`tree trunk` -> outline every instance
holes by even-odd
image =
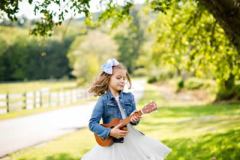
[[[220,25],[224,30],[227,36],[232,43],[235,47],[240,56],[240,0],[198,0],[200,3],[204,5],[209,12],[213,15]]]
[[[232,74],[230,74],[229,78],[227,80],[221,81],[218,85],[218,91],[216,99],[216,101],[226,100],[230,100],[235,98],[239,98],[235,96],[237,96],[237,94],[235,90],[235,76]]]

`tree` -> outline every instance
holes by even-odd
[[[36,14],[41,14],[42,18],[36,23],[36,27],[33,29],[33,33],[42,35],[50,33],[54,26],[62,23],[67,15],[74,14],[74,15],[84,13],[85,16],[90,16],[90,0],[72,0],[68,1],[54,0],[55,1],[49,0],[40,1],[28,0],[28,3],[32,5]],[[240,50],[240,0],[218,0],[214,1],[204,0],[195,0],[201,4],[212,14],[223,29],[230,40],[234,45],[239,52]],[[104,0],[100,2],[107,5],[106,11],[113,14],[117,15],[116,17],[120,18],[125,17],[120,14],[129,14],[129,10],[131,7],[131,1],[126,1],[123,6],[120,5],[113,1]],[[19,10],[19,6],[20,0],[1,0],[0,5],[0,11],[6,14],[10,20],[17,20],[16,14]],[[149,3],[151,3],[153,9],[157,11],[165,12],[171,4],[182,2],[186,2],[186,0],[153,0]],[[58,6],[58,10],[54,10],[49,6],[54,6]],[[119,6],[123,8],[120,11],[119,11]],[[115,8],[118,12],[117,13],[113,11]]]
[[[240,50],[240,1],[238,0],[221,0],[215,1],[203,0],[199,0],[201,4],[203,4],[206,8],[215,18],[220,25],[222,27],[229,39],[239,52]]]
[[[113,39],[112,38],[106,34],[99,31],[91,31],[86,35],[77,37],[73,43],[72,42],[69,52],[67,53],[70,61],[71,66],[73,70],[72,74],[76,77],[77,77],[80,84],[92,80],[99,71],[100,69],[100,65],[104,63],[108,58],[117,57],[118,55],[117,46]]]
[[[21,28],[10,27],[6,27],[0,26],[0,30],[3,32],[0,32],[0,81],[8,81],[31,80],[42,79],[57,78],[70,77],[71,72],[66,54],[69,47],[74,39],[75,36],[72,32],[71,35],[67,34],[62,40],[60,34],[52,36],[51,38],[39,38],[27,35],[27,31]]]
[[[119,58],[119,59],[127,68],[130,73],[134,73],[133,72],[136,67],[136,65],[135,63],[138,58],[140,54],[142,45],[144,41],[144,31],[142,28],[140,21],[139,13],[139,9],[136,8],[131,11],[132,19],[128,24],[124,26],[120,26],[119,32],[118,30],[114,38],[120,47],[118,49],[120,53]]]
[[[178,3],[169,7],[167,14],[158,14],[155,22],[152,26],[151,29],[154,35],[156,35],[156,39],[153,45],[152,52],[152,59],[159,65],[165,66],[170,65],[174,66],[176,71],[181,75],[187,71],[189,73],[198,77],[215,79],[218,83],[219,91],[218,95],[220,99],[226,99],[234,97],[235,93],[234,86],[235,80],[240,78],[240,62],[237,60],[239,56],[236,50],[225,35],[223,30],[212,16],[205,10],[199,10],[199,4],[194,1],[190,0],[184,3]]]
[[[226,90],[233,88],[236,77],[232,61],[236,62],[236,59],[239,59],[240,53],[240,0],[218,0],[214,1],[204,0],[193,0],[196,2],[197,6],[196,10],[200,13],[207,10],[211,14],[212,14],[216,21],[216,24],[219,24],[228,38],[231,43],[235,48],[238,54],[232,58],[228,58],[227,68],[233,69],[232,70],[225,81],[222,82],[223,87]],[[27,1],[33,5],[36,13],[41,13],[42,17],[39,22],[36,23],[37,26],[33,29],[33,33],[42,35],[47,34],[52,34],[50,32],[55,25],[61,24],[64,19],[69,11],[73,11],[74,14],[80,13],[84,13],[88,20],[91,16],[89,11],[90,9],[90,0],[72,0],[67,2],[59,0],[52,1],[50,0],[45,0],[40,2],[36,2],[32,0]],[[101,3],[106,4],[106,9],[99,18],[101,19],[114,18],[117,20],[113,22],[120,22],[128,16],[130,12],[129,11],[132,6],[131,0],[127,1],[122,5],[117,4],[117,1],[102,0]],[[179,4],[184,4],[188,2],[188,0],[153,0],[148,2],[151,6],[153,10],[165,13],[174,5]],[[18,2],[21,0],[2,0],[0,7],[1,11],[7,14],[9,18],[13,20],[16,19],[16,14],[18,10]],[[58,11],[51,10],[51,5],[55,5],[59,7]],[[57,20],[53,19],[57,16]],[[179,52],[187,52],[182,50]]]

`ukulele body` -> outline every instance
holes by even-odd
[[[124,138],[117,139],[113,137],[109,136],[108,137],[104,139],[100,137],[95,134],[94,133],[95,137],[95,138],[98,144],[105,147],[106,146],[110,146],[115,142],[117,142],[122,143],[123,139]],[[115,119],[112,119],[110,123],[104,124],[100,124],[103,126],[107,128],[113,128],[118,125],[121,124],[122,119],[117,118],[113,118]],[[121,127],[119,129],[127,131],[127,127],[125,126]]]

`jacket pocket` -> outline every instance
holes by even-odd
[[[105,114],[106,112],[108,116],[116,116],[117,114],[117,106],[116,105],[112,103],[108,103],[106,107],[106,109]]]

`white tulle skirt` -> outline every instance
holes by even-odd
[[[108,147],[102,147],[98,145],[84,155],[81,159],[82,160],[163,160],[171,150],[171,149],[162,143],[158,141],[146,136],[142,134],[138,131],[132,126],[128,124],[128,131],[129,131],[126,137],[124,137],[124,143],[114,143],[112,146]]]

